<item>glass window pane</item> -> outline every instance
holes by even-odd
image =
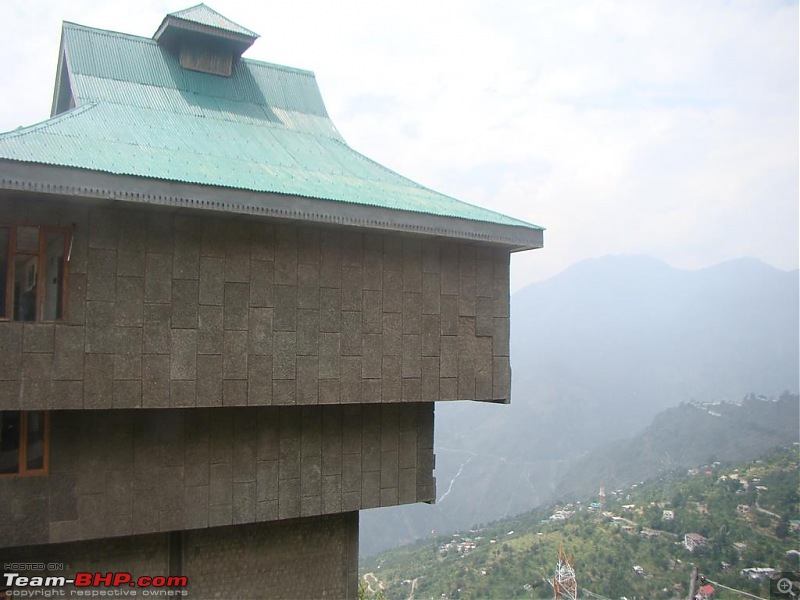
[[[46,237],[44,288],[44,320],[58,320],[62,318],[64,263],[64,254],[65,236],[63,232],[49,232]]]
[[[17,229],[17,250],[24,251],[35,252],[39,252],[39,228],[30,226],[19,226]]]
[[[45,413],[42,411],[27,412],[27,429],[26,470],[38,470],[44,468],[45,417]]]
[[[36,293],[38,262],[38,256],[22,255],[16,255],[14,263],[14,270],[13,319],[17,321],[33,321],[36,317]]]
[[[0,228],[0,318],[8,317],[6,303],[8,284],[8,266],[9,244],[9,232],[8,228]]]
[[[20,414],[17,410],[8,412],[0,412],[0,474],[18,473],[19,469],[20,429]]]

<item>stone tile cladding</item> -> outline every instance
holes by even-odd
[[[55,203],[41,198],[0,197],[0,222],[75,226],[69,268],[65,323],[0,323],[0,409],[63,409],[144,408],[382,403],[454,400],[506,401],[509,397],[509,251],[500,248],[437,239],[206,216],[174,215],[163,211],[83,206],[74,202]]]
[[[191,598],[227,598],[332,599],[357,598],[358,572],[358,513],[347,513],[339,515],[259,524],[243,527],[227,527],[185,532],[184,573],[189,579]]]
[[[6,549],[0,550],[0,562],[53,563],[69,568],[19,572],[26,576],[72,576],[79,571],[107,573],[117,571],[130,572],[133,576],[184,575],[188,578],[187,598],[194,600],[217,598],[255,599],[272,598],[334,598],[357,598],[358,512],[247,525],[208,528],[181,533],[182,565],[170,567],[169,534],[161,533]]]
[[[42,476],[0,478],[0,547],[10,547],[281,520],[356,511],[360,509],[435,500],[433,437],[434,405],[428,402],[372,405],[337,405],[318,407],[245,407],[196,409],[53,411],[51,417],[50,474]]]

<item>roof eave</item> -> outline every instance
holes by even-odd
[[[513,252],[543,247],[543,229],[486,222],[352,203],[273,193],[268,193],[168,181],[125,175],[117,175],[88,170],[0,159],[0,191],[21,191],[61,197],[113,201],[189,211],[208,211],[242,217],[249,216],[408,233],[465,240],[507,247]]]

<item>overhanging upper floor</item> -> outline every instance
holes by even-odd
[[[146,408],[411,402],[447,400],[509,401],[509,246],[369,229],[260,218],[235,218],[230,214],[84,200],[20,193],[0,193],[0,233],[5,241],[4,306],[0,330],[4,359],[0,364],[0,409]]]

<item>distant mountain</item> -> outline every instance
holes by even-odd
[[[739,259],[697,271],[675,270],[659,260],[644,256],[611,256],[580,262],[552,279],[526,287],[512,295],[512,402],[509,407],[476,403],[442,403],[437,405],[436,428],[438,503],[434,506],[413,506],[362,512],[361,543],[363,555],[430,534],[431,530],[446,531],[519,513],[549,501],[571,462],[602,443],[636,434],[661,410],[690,400],[737,402],[752,392],[775,398],[786,390],[797,393],[800,376],[799,271],[781,271],[754,259]]]
[[[702,404],[686,403],[659,413],[646,429],[634,437],[605,443],[573,462],[563,475],[555,490],[554,497],[561,500],[579,498],[595,493],[602,484],[609,490],[629,485],[675,469],[722,461],[731,462],[747,460],[759,456],[777,444],[787,446],[799,441],[800,399],[797,395],[785,393],[776,402],[750,395],[740,404]]]
[[[610,439],[631,433],[630,426],[643,426],[658,410],[692,398],[705,401],[736,400],[753,391],[775,397],[785,390],[797,391],[800,354],[798,347],[798,271],[783,272],[755,259],[739,259],[696,271],[676,270],[655,259],[637,255],[586,260],[545,283],[530,285],[513,296],[512,307],[515,401],[530,394],[532,410],[562,411],[565,399],[584,416],[591,415],[603,424],[603,432],[597,432],[597,422],[592,419],[591,443],[598,434]]]

